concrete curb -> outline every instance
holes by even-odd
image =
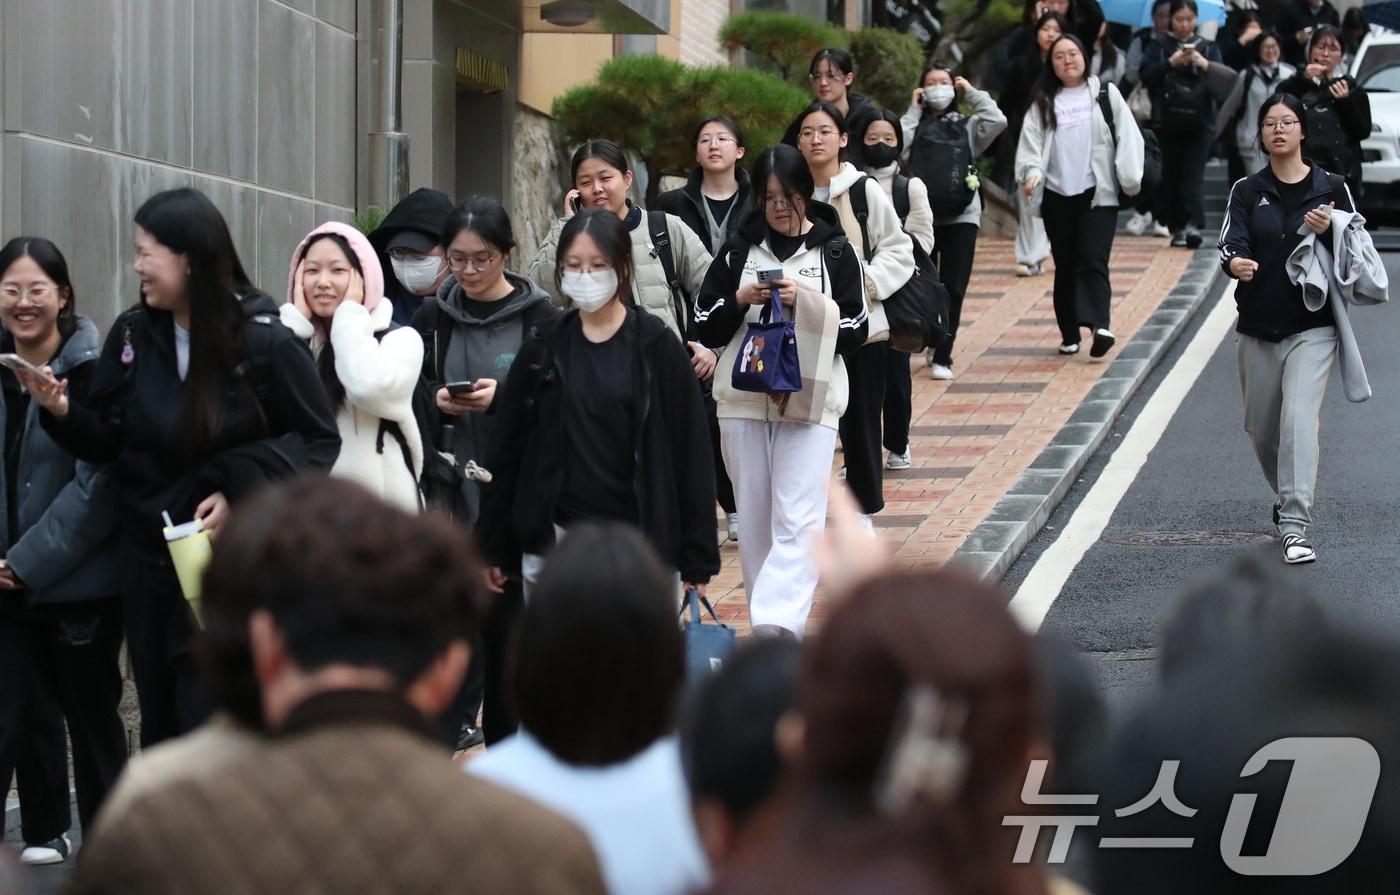
[[[1063,427],[953,555],[952,562],[990,581],[999,581],[1046,522],[1107,435],[1128,402],[1204,302],[1218,278],[1222,278],[1216,246],[1208,245],[1196,250],[1177,283],[1127,345],[1122,347]]]

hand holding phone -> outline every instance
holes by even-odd
[[[469,381],[464,381],[450,382],[445,384],[445,388],[454,398],[467,395],[476,390],[477,386],[476,379]]]
[[[42,377],[45,375],[41,369],[28,362],[18,355],[13,353],[0,354],[0,365],[14,371],[21,371],[36,376]]]

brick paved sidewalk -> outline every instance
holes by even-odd
[[[1065,423],[1108,365],[1089,361],[1087,340],[1078,356],[1058,355],[1059,337],[1052,306],[1053,273],[1031,278],[1015,278],[1011,240],[985,237],[980,240],[954,356],[955,382],[932,381],[922,358],[913,358],[912,469],[885,472],[886,509],[875,517],[878,534],[891,548],[897,562],[908,566],[945,563]],[[1112,360],[1177,283],[1193,253],[1169,247],[1164,239],[1118,235],[1110,260],[1113,294],[1111,327],[1118,341],[1105,360]],[[748,620],[736,544],[721,545],[723,569],[708,589],[720,619],[746,633]],[[819,590],[808,630],[816,629],[826,610]]]

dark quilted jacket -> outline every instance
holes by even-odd
[[[537,893],[541,895],[602,895],[604,887],[592,848],[579,828],[535,803],[462,772],[442,748],[423,735],[391,722],[341,721],[266,742],[216,775],[179,781],[136,798],[117,825],[98,824],[95,834],[83,847],[68,891],[75,893],[270,895],[274,893]]]

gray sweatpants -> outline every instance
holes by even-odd
[[[1268,482],[1279,498],[1281,533],[1303,534],[1313,521],[1312,512],[1319,459],[1319,427],[1322,402],[1337,349],[1337,338],[1334,326],[1307,330],[1276,343],[1243,334],[1237,335],[1237,357],[1245,410],[1245,427]]]

